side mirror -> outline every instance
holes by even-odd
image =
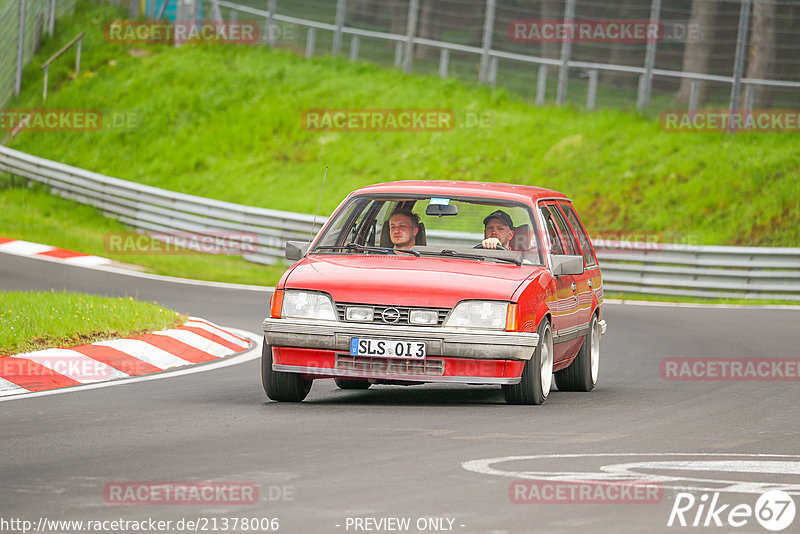
[[[570,275],[581,275],[584,271],[584,261],[582,256],[578,255],[550,255],[553,276]]]
[[[285,258],[292,261],[295,261],[299,260],[305,256],[311,244],[310,242],[294,241],[287,241],[285,249]]]

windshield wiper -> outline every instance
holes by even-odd
[[[420,252],[410,249],[396,249],[384,247],[367,246],[354,243],[347,243],[349,244],[338,246],[319,246],[314,249],[317,250],[352,250],[360,252],[378,252],[386,254],[389,254],[393,252],[402,252],[411,254],[417,257],[420,257]]]
[[[521,259],[495,256],[486,256],[459,252],[451,249],[443,249],[439,254],[444,256],[464,258],[464,259],[491,260],[495,260],[512,263],[518,265],[522,264]]]

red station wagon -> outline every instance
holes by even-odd
[[[591,391],[597,382],[601,337],[604,333],[602,276],[592,245],[569,199],[554,190],[508,184],[443,181],[403,181],[366,186],[350,194],[335,211],[312,243],[287,242],[286,258],[297,261],[283,275],[271,299],[270,316],[263,321],[262,381],[268,398],[278,401],[303,401],[315,379],[333,378],[341,389],[367,389],[373,384],[414,384],[436,382],[501,385],[507,402],[514,404],[542,404],[548,396],[553,380],[561,391]]]

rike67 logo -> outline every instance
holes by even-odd
[[[784,530],[793,523],[796,511],[795,504],[791,496],[782,490],[770,490],[760,495],[753,506],[745,503],[732,504],[720,502],[720,492],[704,493],[698,497],[692,493],[678,492],[666,526],[694,527],[725,526],[737,528],[753,524],[753,518],[765,529],[776,532]]]

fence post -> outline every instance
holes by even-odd
[[[49,6],[48,29],[48,34],[52,37],[54,33],[55,20],[56,10],[56,0],[50,0]]]
[[[26,0],[19,0],[19,9],[18,13],[19,17],[18,24],[17,55],[16,60],[15,83],[14,88],[15,96],[18,96],[21,90],[21,82],[23,66],[24,27]]]
[[[496,85],[497,72],[498,64],[498,57],[491,57],[489,61],[489,74],[488,74],[490,86],[494,89]]]
[[[315,41],[315,36],[316,30],[313,26],[307,29],[307,35],[305,56],[307,59],[313,57],[314,53]]]
[[[342,41],[342,29],[344,25],[346,6],[346,0],[337,0],[337,5],[335,17],[335,27],[336,27],[333,38],[332,55],[337,55],[340,53]]]
[[[637,109],[642,110],[649,105],[650,96],[652,84],[652,71],[654,66],[657,43],[657,38],[653,38],[650,34],[651,25],[654,23],[660,24],[660,16],[661,0],[652,0],[651,6],[650,17],[648,24],[648,37],[644,64],[645,72],[640,80],[637,102]]]
[[[163,2],[156,16],[156,20],[160,20],[163,18],[168,2],[168,0],[163,0]]]
[[[219,5],[218,0],[212,0],[212,17],[215,22],[220,23],[224,22],[221,10]]]
[[[481,59],[479,77],[480,83],[485,83],[487,79],[487,71],[490,67],[489,62],[489,51],[491,50],[496,9],[496,0],[487,0],[485,13],[482,46],[483,49]]]
[[[690,113],[696,111],[699,101],[700,80],[693,79],[690,84],[689,109]]]
[[[598,72],[596,69],[588,70],[588,84],[587,99],[586,104],[587,110],[593,110],[595,107],[598,82]]]
[[[82,46],[82,38],[79,38],[77,42],[76,61],[76,78],[79,73],[80,69],[81,52]]]
[[[411,70],[413,51],[413,42],[416,35],[416,31],[419,6],[419,0],[410,0],[407,29],[407,38],[405,50],[405,55],[403,68],[404,72],[409,73]]]
[[[449,49],[443,47],[440,52],[439,74],[441,78],[446,78],[448,74],[449,58]]]
[[[748,29],[750,14],[750,9],[752,0],[742,0],[739,22],[732,84],[730,102],[730,111],[734,112],[738,109],[741,87],[742,72],[744,65],[744,56],[746,52],[746,40]]]
[[[754,99],[754,88],[752,84],[745,84],[744,91],[744,108],[748,111],[752,111],[753,107]]]
[[[395,46],[394,67],[400,67],[403,62],[403,51],[404,49],[403,42],[399,41],[395,41]]]
[[[349,57],[350,61],[356,61],[358,57],[359,45],[359,35],[352,35],[350,43],[350,53]]]
[[[274,16],[276,8],[276,4],[277,0],[269,0],[268,7],[268,14],[266,20],[266,26],[267,38],[266,40],[270,47],[273,47],[275,44],[275,29]]]
[[[559,69],[559,73],[557,95],[557,105],[564,105],[566,99],[569,68],[568,64],[571,56],[572,37],[569,31],[565,31],[563,41],[562,39],[561,56],[561,65]],[[571,28],[574,20],[575,8],[575,0],[567,0],[565,7],[564,24],[566,28]]]
[[[538,69],[537,82],[537,88],[535,104],[539,106],[544,105],[545,101],[546,87],[547,73],[548,69],[546,64],[540,64]]]

